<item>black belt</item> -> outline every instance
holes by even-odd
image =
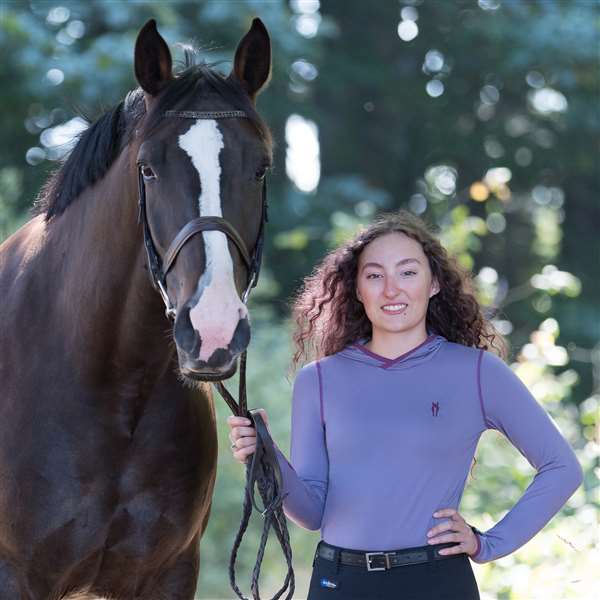
[[[328,560],[335,561],[338,552],[341,564],[364,567],[369,571],[380,571],[400,566],[415,564],[455,557],[460,554],[439,555],[438,551],[443,548],[455,546],[457,542],[449,542],[428,546],[409,548],[393,551],[371,552],[363,552],[356,550],[345,550],[328,544],[321,540],[317,547],[317,555]]]

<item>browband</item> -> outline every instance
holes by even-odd
[[[238,118],[248,118],[247,115],[244,111],[235,110],[221,111],[202,111],[184,110],[180,111],[172,110],[167,110],[164,114],[165,117],[195,118],[200,119]]]

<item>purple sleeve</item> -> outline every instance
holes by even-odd
[[[310,363],[299,372],[294,382],[292,404],[291,435],[291,465],[279,448],[275,445],[278,462],[282,472],[284,501],[283,508],[286,516],[301,527],[310,530],[320,529],[327,490],[328,478],[328,460],[321,417],[320,374],[316,363]]]
[[[495,526],[478,536],[480,548],[471,558],[477,563],[485,563],[509,554],[523,545],[542,529],[561,508],[583,481],[582,469],[572,449],[554,422],[514,372],[498,356],[483,350],[479,365],[479,394],[486,426],[502,432],[537,471],[531,483],[516,504]]]

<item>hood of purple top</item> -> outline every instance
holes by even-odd
[[[412,367],[433,357],[443,343],[447,342],[447,338],[431,332],[424,342],[407,352],[393,359],[389,359],[374,353],[367,349],[364,344],[369,341],[366,339],[360,340],[348,346],[339,352],[338,356],[342,357],[348,360],[354,361],[388,370],[398,370]]]

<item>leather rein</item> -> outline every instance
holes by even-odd
[[[258,580],[270,527],[274,529],[286,560],[288,569],[283,586],[271,600],[277,600],[284,592],[289,591],[284,600],[291,600],[295,589],[295,580],[292,565],[292,554],[286,518],[283,512],[282,478],[273,443],[260,413],[254,410],[247,411],[246,370],[247,350],[240,355],[239,405],[220,380],[212,383],[235,415],[247,418],[253,422],[256,432],[256,448],[251,461],[246,462],[246,484],[244,497],[242,521],[232,549],[229,566],[230,585],[241,600],[248,600],[238,588],[235,578],[235,563],[239,547],[248,525],[253,506],[264,518],[263,531],[251,582],[252,600],[260,600]],[[257,241],[251,255],[237,230],[227,220],[217,216],[198,217],[186,223],[173,240],[162,259],[158,253],[152,237],[147,216],[145,185],[141,164],[138,170],[138,222],[142,224],[146,258],[152,283],[164,302],[166,316],[173,321],[176,316],[176,309],[168,296],[166,278],[179,253],[187,241],[200,232],[214,230],[223,232],[236,246],[248,270],[248,284],[240,299],[246,304],[250,292],[258,282],[264,243],[264,229],[268,219],[266,178],[263,183],[262,196],[262,216]],[[169,110],[164,113],[165,117],[200,119],[248,118],[246,112],[237,110],[221,111],[181,111]],[[255,497],[255,485],[258,489],[263,502],[262,508],[257,503]]]

